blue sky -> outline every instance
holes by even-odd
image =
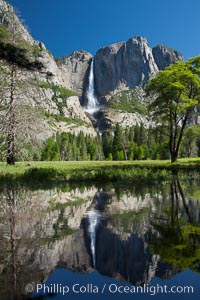
[[[57,57],[63,57],[75,50],[85,50],[94,54],[99,48],[113,43],[126,40],[133,36],[140,35],[146,37],[150,46],[154,46],[158,44],[164,44],[177,50],[181,51],[185,59],[195,56],[200,54],[200,0],[98,0],[8,0],[13,5],[20,11],[21,16],[33,37],[44,42],[48,49]]]

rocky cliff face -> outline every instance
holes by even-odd
[[[20,31],[22,36],[25,41],[32,45],[43,47],[45,47],[41,42],[34,40],[30,34],[29,34],[28,30],[24,27],[15,13],[14,8],[7,2],[3,0],[0,0],[0,24],[4,25],[8,28],[11,29],[13,22],[17,25],[18,31]],[[12,21],[11,23],[11,19],[12,17]],[[9,15],[8,13],[9,11]]]
[[[96,92],[99,97],[105,96],[112,92],[116,90],[129,89],[133,88],[140,85],[144,85],[151,76],[155,75],[158,69],[153,57],[152,50],[149,46],[146,39],[141,37],[136,37],[130,39],[126,42],[117,43],[107,47],[100,49],[96,54],[94,58],[95,72],[95,82]]]
[[[172,64],[179,60],[183,60],[183,57],[181,53],[175,50],[168,48],[163,45],[158,45],[152,49],[152,51],[154,58],[155,62],[157,65],[159,70],[163,70],[164,69],[171,64]]]
[[[157,46],[152,49],[148,44],[147,39],[138,36],[127,40],[129,41],[115,44],[103,48],[98,51],[94,57],[95,73],[95,85],[97,94],[100,98],[125,89],[131,89],[137,86],[144,86],[148,79],[153,76],[161,69],[178,60],[182,60],[183,58],[179,52],[169,49],[164,46]]]
[[[62,73],[63,82],[66,88],[68,88],[76,92],[78,96],[82,96],[87,86],[88,82],[89,72],[90,62],[92,58],[91,54],[85,51],[76,51],[72,53],[72,54],[65,58],[58,61],[58,66]]]
[[[88,115],[84,112],[83,105],[86,101],[86,93],[88,86],[90,68],[92,55],[85,51],[76,51],[65,58],[56,60],[41,42],[34,40],[15,14],[12,6],[3,0],[0,0],[0,24],[11,30],[11,21],[8,12],[12,13],[13,19],[17,27],[21,37],[29,46],[30,50],[29,61],[30,65],[35,67],[28,68],[24,67],[19,72],[18,77],[22,83],[23,87],[26,87],[26,92],[20,92],[18,96],[19,103],[29,105],[33,109],[43,110],[43,122],[46,129],[43,135],[39,127],[41,142],[56,131],[69,132],[77,134],[82,131],[86,134],[95,136],[96,132]],[[155,75],[160,70],[182,58],[180,53],[164,46],[157,46],[152,49],[145,38],[137,36],[125,42],[121,42],[100,49],[94,57],[94,82],[96,95],[101,103],[105,103],[114,96],[124,90],[132,90],[136,87],[143,87],[150,77]],[[120,120],[124,127],[134,125],[145,118],[135,111],[131,115],[124,111],[116,113],[116,109],[112,110],[108,106],[107,110],[100,112],[100,120],[97,121],[99,128],[107,128],[107,123],[112,125]],[[64,98],[57,94],[53,88],[55,85],[61,87],[72,90],[78,96],[70,99]],[[9,69],[9,60],[7,56],[2,56],[2,51],[0,51],[0,65]],[[52,123],[46,116],[56,116],[60,114],[69,120],[60,122],[54,119]],[[86,123],[81,126],[75,126],[74,119],[79,119]],[[34,123],[41,124],[41,120]]]
[[[137,86],[143,86],[151,76],[155,75],[158,70],[162,69],[178,60],[184,59],[179,52],[161,45],[151,48],[148,44],[146,38],[136,36],[125,42],[121,42],[101,48],[94,57],[94,72],[96,93],[98,97],[103,97],[111,93],[125,89],[131,89]],[[88,82],[89,71],[92,55],[85,51],[75,51],[70,55],[65,58],[55,61],[52,55],[46,49],[45,45],[38,41],[34,40],[27,30],[22,24],[17,16],[14,14],[14,21],[17,25],[18,30],[24,40],[32,46],[36,47],[40,50],[34,58],[42,66],[40,74],[40,77],[54,83],[73,90],[79,97],[84,95]],[[0,24],[4,25],[8,28],[12,27],[10,17],[7,13],[9,11],[14,12],[13,7],[3,0],[0,0]]]
[[[0,0],[0,26],[5,27],[10,31],[13,24],[16,28],[16,37],[22,41],[20,47],[25,47],[25,52],[27,56],[26,64],[21,62],[18,64],[17,77],[20,87],[17,92],[17,105],[25,105],[30,107],[29,109],[31,112],[36,110],[41,112],[40,117],[34,120],[34,127],[37,134],[34,138],[40,144],[56,132],[69,132],[77,135],[81,131],[92,136],[96,136],[96,132],[93,127],[91,122],[80,104],[80,98],[86,85],[85,83],[89,66],[89,62],[91,58],[91,54],[83,51],[79,51],[75,52],[62,61],[57,62],[52,55],[46,48],[44,44],[38,41],[34,40],[27,30],[22,24],[20,20],[15,14],[13,7],[5,1]],[[9,71],[13,59],[9,51],[9,47],[13,42],[5,38],[1,40],[1,45],[5,51],[0,51],[0,66]],[[56,91],[55,87],[59,87],[72,90],[77,96],[71,97],[64,97]],[[5,77],[5,81],[10,80]],[[38,125],[43,123],[43,127]],[[59,119],[59,115],[63,116]]]

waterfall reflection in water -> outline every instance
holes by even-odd
[[[94,210],[91,210],[87,212],[86,215],[85,215],[88,220],[89,224],[88,229],[88,233],[90,238],[91,248],[93,263],[94,268],[96,268],[96,232],[98,227],[99,221],[100,216],[98,212]]]
[[[155,283],[158,279],[167,280],[168,285],[181,271],[182,277],[187,276],[186,269],[190,269],[190,276],[186,278],[189,284],[193,284],[192,278],[200,273],[200,216],[199,181],[185,181],[183,186],[176,177],[171,182],[158,185],[137,185],[125,186],[121,189],[111,184],[101,187],[72,187],[57,189],[34,190],[17,187],[1,188],[0,193],[0,241],[1,245],[0,262],[0,300],[23,299],[25,284],[32,282],[37,283],[45,280],[59,268],[89,276],[95,280],[108,280],[104,276],[109,276],[113,283],[117,280],[134,284]],[[53,277],[52,282],[56,282],[61,279]],[[78,280],[83,280],[81,274]],[[92,273],[94,266],[96,271]]]

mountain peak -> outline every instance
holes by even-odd
[[[131,40],[136,41],[137,41],[141,43],[148,43],[146,38],[141,36],[134,36],[127,41]]]
[[[149,46],[146,38],[141,36],[134,36],[127,41],[113,44],[100,49],[96,54],[94,58],[94,72],[96,93],[99,98],[106,97],[111,93],[120,91],[123,89],[132,89],[138,86],[143,87],[149,79],[162,69],[178,60],[183,60],[181,53],[163,45],[159,45],[153,48],[153,49]]]

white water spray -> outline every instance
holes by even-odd
[[[90,243],[91,247],[92,257],[94,268],[96,267],[96,232],[99,222],[100,215],[96,212],[96,211],[92,210],[88,212],[87,213],[88,220],[89,222],[88,233],[90,237]]]
[[[92,60],[90,68],[89,80],[89,84],[87,92],[87,97],[88,101],[87,105],[86,110],[87,111],[92,114],[99,109],[99,103],[96,97],[95,98],[94,89],[94,62],[92,57]]]

